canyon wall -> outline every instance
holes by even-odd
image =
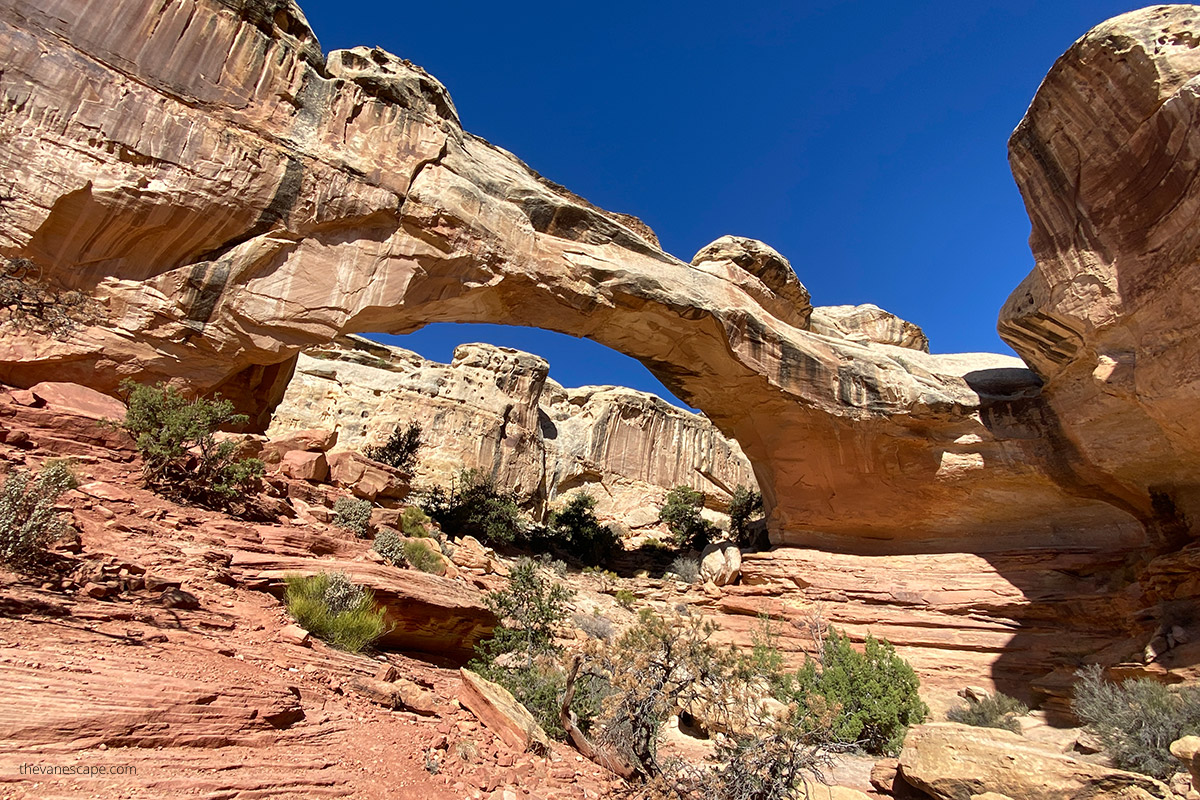
[[[765,497],[773,541],[871,550],[1002,549],[1034,544],[1108,549],[1135,545],[1170,509],[1107,479],[1103,464],[1067,435],[1035,376],[1018,359],[983,354],[929,355],[914,332],[879,317],[814,314],[807,291],[782,255],[754,240],[723,236],[686,263],[663,252],[649,228],[631,217],[603,211],[538,175],[515,157],[463,131],[446,88],[418,67],[377,49],[338,50],[324,57],[298,6],[283,0],[0,0],[0,174],[5,176],[0,255],[33,261],[52,285],[83,291],[94,300],[98,313],[64,338],[11,329],[0,341],[0,380],[25,387],[43,380],[74,380],[112,393],[121,379],[167,380],[232,397],[264,428],[302,350],[353,332],[405,333],[435,321],[467,321],[533,325],[593,339],[641,360],[672,390],[742,446]]]
[[[750,464],[736,443],[725,439],[703,416],[684,411],[652,395],[621,387],[601,386],[566,389],[548,377],[548,363],[535,355],[485,344],[463,344],[456,349],[451,365],[427,361],[413,352],[347,336],[330,345],[300,354],[296,373],[274,415],[269,435],[310,427],[338,431],[337,449],[358,450],[383,443],[396,428],[416,420],[424,433],[415,475],[417,485],[449,485],[461,468],[483,469],[537,510],[558,505],[571,493],[584,490],[597,499],[597,515],[635,529],[654,525],[666,491],[680,484],[705,492],[715,506],[721,506],[736,485],[755,486]]]

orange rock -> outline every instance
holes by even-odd
[[[550,744],[548,737],[525,707],[518,702],[507,689],[482,677],[470,670],[461,668],[462,685],[459,695],[459,701],[508,745],[520,751],[531,751],[543,754],[549,752]]]

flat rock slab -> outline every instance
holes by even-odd
[[[463,668],[460,672],[462,679],[462,687],[459,694],[459,701],[507,744],[512,748],[546,754],[551,750],[548,737],[525,707],[519,703],[507,689],[483,678],[473,671]]]

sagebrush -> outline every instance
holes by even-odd
[[[285,602],[289,612],[299,625],[334,647],[352,652],[361,651],[385,633],[385,609],[376,606],[371,590],[352,584],[344,573],[319,573],[311,576],[291,575],[285,576]]]
[[[952,722],[979,727],[987,727],[1008,730],[1015,733],[1021,733],[1019,718],[1028,713],[1029,708],[1015,698],[1002,693],[997,693],[976,699],[967,698],[965,704],[951,708],[947,713],[947,719]]]
[[[370,519],[373,506],[370,502],[364,499],[343,496],[338,498],[334,504],[334,524],[353,533],[359,538],[368,538],[370,530]]]
[[[1179,763],[1169,752],[1170,743],[1186,735],[1200,735],[1200,686],[1171,688],[1149,679],[1135,679],[1117,683],[1107,682],[1100,666],[1093,665],[1077,673],[1079,679],[1074,688],[1073,708],[1075,713],[1100,742],[1103,750],[1118,768],[1145,774],[1165,780],[1178,769]]]
[[[406,567],[408,562],[404,552],[404,540],[395,529],[385,528],[376,535],[372,545],[373,549],[377,552],[389,563],[398,567]]]
[[[55,511],[55,505],[62,494],[76,486],[76,480],[68,462],[57,460],[47,462],[37,474],[19,468],[7,474],[0,492],[0,564],[19,570],[32,569],[41,560],[48,546],[72,528],[65,516]]]

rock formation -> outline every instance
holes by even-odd
[[[1156,6],[1117,17],[1088,32],[1053,66],[1009,143],[1010,161],[1032,222],[1031,245],[1037,266],[1008,299],[1000,315],[1000,334],[1043,379],[1047,414],[1061,426],[1065,445],[1075,452],[1069,466],[1084,483],[1103,488],[1113,502],[1154,520],[1167,540],[1187,534],[1188,520],[1200,518],[1200,370],[1200,317],[1197,313],[1200,186],[1195,174],[1200,157],[1200,135],[1192,122],[1200,109],[1194,79],[1200,72],[1200,52],[1195,48],[1200,7]]]
[[[934,800],[970,800],[990,792],[997,796],[1030,800],[1093,800],[1097,798],[1166,799],[1175,797],[1166,786],[1154,778],[1101,766],[1071,758],[1045,745],[1035,743],[1008,731],[946,723],[917,726],[909,731],[899,762],[899,772],[906,782],[924,791]]]
[[[775,542],[812,544],[908,542],[912,548],[986,549],[1036,541],[1106,547],[1136,542],[1164,504],[1133,503],[1061,429],[1034,376],[1016,359],[987,355],[941,356],[876,342],[812,332],[807,293],[779,254],[754,241],[724,236],[687,264],[660,251],[652,233],[634,218],[602,211],[536,174],[510,154],[462,131],[447,90],[423,70],[378,49],[338,50],[324,57],[299,8],[285,0],[193,0],[150,7],[140,0],[4,0],[0,5],[0,97],[0,172],[8,179],[0,228],[0,253],[34,261],[52,284],[86,291],[101,312],[64,340],[10,331],[0,341],[0,379],[19,386],[70,379],[110,393],[121,378],[168,379],[232,396],[264,427],[303,349],[355,331],[406,332],[435,321],[520,322],[591,338],[637,358],[742,447],[754,466]],[[1166,56],[1178,83],[1192,62]],[[1049,135],[1026,124],[1030,142]]]
[[[409,351],[350,337],[300,355],[296,372],[267,432],[274,437],[294,429],[317,428],[337,431],[340,449],[358,450],[385,441],[395,428],[417,420],[424,431],[416,475],[417,485],[449,485],[460,468],[482,468],[538,508],[578,489],[596,497],[598,514],[633,528],[654,524],[666,491],[683,483],[721,501],[738,485],[755,486],[750,464],[736,443],[725,439],[705,417],[684,411],[651,395],[619,387],[564,388],[547,377],[548,364],[537,356],[483,344],[460,345],[450,365],[428,361]]]

